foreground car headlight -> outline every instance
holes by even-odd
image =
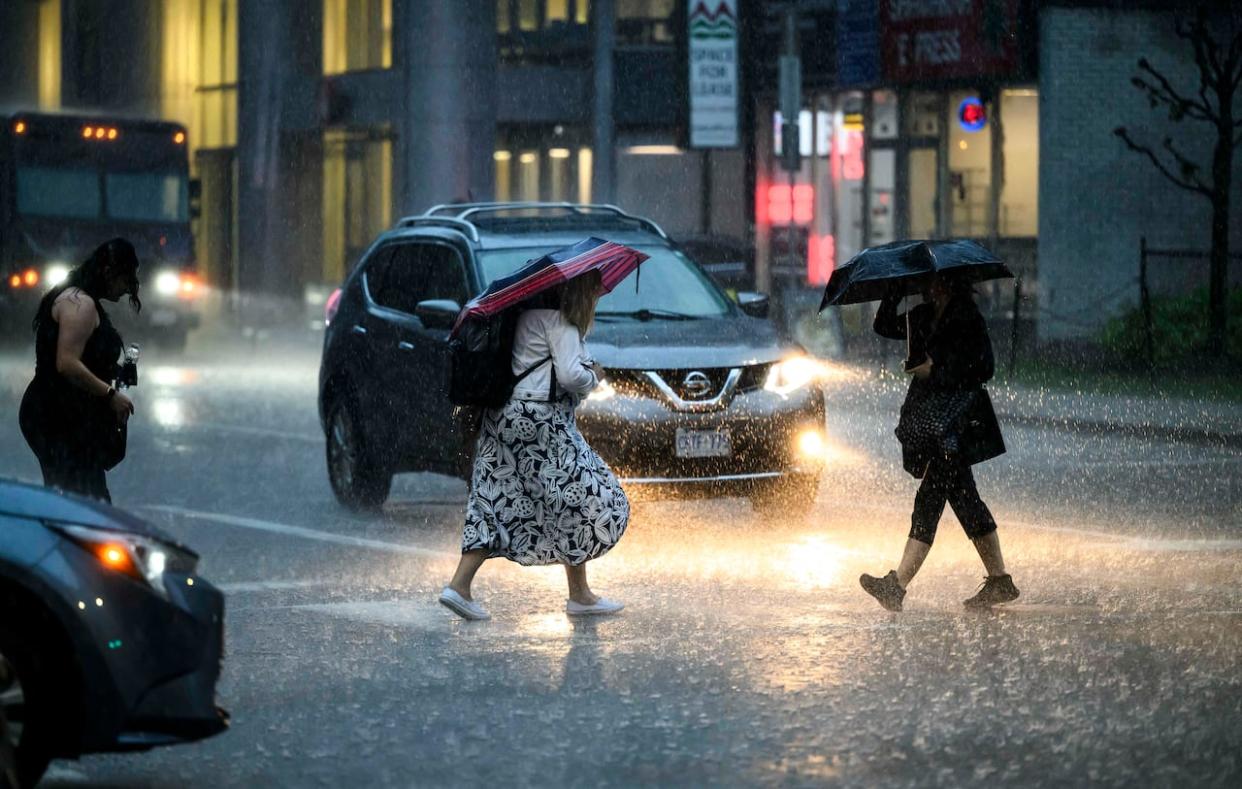
[[[145,583],[161,595],[167,595],[162,576],[168,571],[191,575],[195,572],[198,557],[191,552],[153,538],[127,532],[119,532],[75,525],[48,524],[75,544],[92,554],[105,569],[128,576],[137,581]]]
[[[809,357],[803,356],[795,356],[776,363],[771,367],[764,386],[765,390],[782,395],[788,394],[821,379],[822,374],[822,368],[819,362]]]
[[[601,401],[610,399],[616,396],[616,389],[605,379],[600,379],[596,387],[588,395],[586,399],[589,401]]]

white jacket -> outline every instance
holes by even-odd
[[[552,367],[556,367],[557,397],[565,393],[581,399],[598,385],[597,377],[590,367],[592,360],[577,328],[568,322],[559,310],[533,309],[520,314],[516,328],[512,365],[513,374],[518,375],[550,356],[553,362],[542,364],[517,384],[513,395],[515,399],[547,401],[549,395]]]

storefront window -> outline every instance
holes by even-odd
[[[392,224],[392,140],[383,132],[366,132],[331,130],[324,133],[323,186],[323,250],[322,282],[338,282],[342,280],[349,264],[356,260],[379,233]]]
[[[359,70],[391,68],[392,64],[392,41],[393,23],[392,0],[324,0],[323,29],[323,65],[325,74],[335,74]]]
[[[948,147],[948,200],[950,228],[949,236],[982,238],[989,235],[989,209],[991,197],[991,180],[992,135],[990,122],[969,124],[972,107],[980,106],[977,94],[972,92],[954,92],[949,95],[949,108],[952,115],[949,124]]]
[[[1001,234],[1007,236],[1034,237],[1038,231],[1038,157],[1039,153],[1038,106],[1038,92],[1032,88],[1001,91],[1001,115],[1004,133],[1004,185],[1002,190],[999,222]]]
[[[578,130],[557,126],[551,129],[541,128],[510,129],[501,135],[501,140],[493,154],[495,173],[495,198],[500,201],[544,201],[589,202],[592,161],[591,148],[578,145],[584,135]]]

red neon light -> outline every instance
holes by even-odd
[[[808,236],[808,246],[806,276],[808,284],[814,286],[822,286],[827,284],[835,268],[835,237],[831,234],[820,236],[813,233]]]
[[[797,224],[808,225],[814,220],[814,188],[808,184],[795,184],[792,189],[792,202],[790,185],[785,184],[773,184],[767,188],[767,219],[774,225],[788,225],[792,222]]]

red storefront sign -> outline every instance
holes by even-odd
[[[937,82],[949,80],[1015,76],[1020,68],[1021,49],[1019,39],[1021,0],[880,0],[881,53],[885,80],[897,84]]]

